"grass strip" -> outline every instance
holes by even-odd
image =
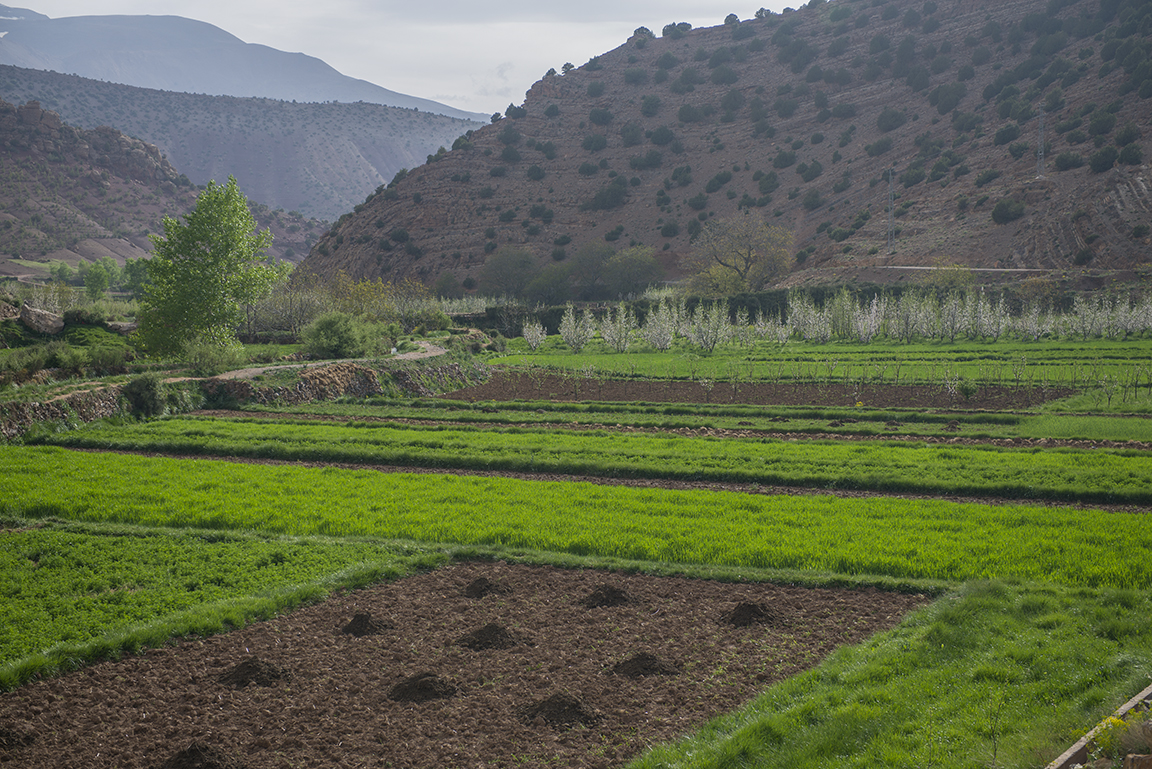
[[[70,452],[55,448],[0,447],[0,463],[8,469],[0,479],[0,514],[31,518],[54,516],[76,520],[300,535],[367,536],[420,542],[474,544],[646,561],[881,575],[902,579],[964,580],[1009,577],[1074,585],[1143,588],[1152,587],[1152,517],[1056,507],[985,505],[875,497],[860,499],[817,496],[761,496],[726,492],[684,491],[473,477],[398,474]],[[47,498],[42,478],[61,478]]]
[[[4,531],[0,538],[0,594],[5,595],[5,622],[0,629],[0,689],[10,689],[29,680],[143,648],[159,646],[176,637],[217,633],[324,599],[332,590],[353,588],[405,575],[417,567],[429,567],[444,561],[444,556],[383,543],[319,538],[267,537],[217,532],[195,533],[100,527],[64,527],[52,525]]]
[[[907,618],[901,625],[860,645],[840,649],[819,667],[773,686],[740,709],[716,719],[683,741],[658,747],[630,764],[628,769],[715,769],[734,767],[856,769],[945,766],[954,769],[1043,766],[1119,704],[1147,685],[1147,671],[1152,662],[1152,628],[1145,620],[1152,608],[1148,593],[1130,590],[1090,590],[990,582],[974,582]]]
[[[105,425],[77,431],[42,435],[37,441],[67,447],[184,454],[476,470],[723,482],[839,489],[1111,503],[1152,504],[1152,454],[1132,450],[1020,449],[973,445],[931,444],[902,441],[785,441],[761,438],[737,439],[625,433],[599,430],[563,431],[522,428],[488,429],[365,423],[342,425],[273,421],[175,418],[122,426]]]

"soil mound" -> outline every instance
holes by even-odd
[[[235,666],[220,676],[218,680],[222,684],[236,688],[243,688],[251,684],[262,686],[271,686],[281,680],[286,680],[291,677],[287,671],[271,663],[262,660],[257,657],[252,657]]]
[[[508,588],[503,586],[484,577],[479,577],[471,582],[464,590],[464,595],[469,598],[478,599],[491,594],[506,594],[511,592]]]
[[[609,607],[623,605],[632,602],[632,597],[622,589],[614,586],[605,584],[597,587],[580,603],[588,609],[603,607]]]
[[[23,732],[4,727],[0,727],[0,751],[4,752],[27,746],[31,744],[35,741],[35,734],[30,732]]]
[[[505,649],[516,645],[521,641],[503,626],[495,623],[490,623],[456,640],[456,644],[477,651],[493,649]]]
[[[219,748],[194,741],[188,748],[177,753],[161,764],[157,765],[157,769],[245,769],[246,765]]]
[[[453,685],[431,672],[421,672],[392,687],[388,695],[391,700],[402,702],[421,702],[454,696],[457,690]]]
[[[778,617],[777,613],[767,606],[760,603],[750,603],[742,602],[731,611],[723,615],[722,622],[738,627],[743,627],[775,621]]]
[[[524,720],[529,723],[539,719],[554,726],[574,726],[578,724],[589,725],[594,724],[601,717],[593,710],[588,708],[578,699],[570,694],[561,692],[553,695],[528,707],[524,711]]]
[[[391,623],[381,620],[373,619],[369,613],[357,613],[349,623],[343,627],[342,632],[346,634],[350,634],[356,637],[360,637],[378,634],[392,627]]]
[[[674,666],[661,660],[651,653],[641,652],[613,666],[612,674],[635,678],[653,675],[674,675],[679,672]]]

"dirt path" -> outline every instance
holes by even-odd
[[[255,367],[234,370],[218,375],[217,379],[231,380],[252,379],[268,371],[276,370],[312,368],[341,363],[357,363],[375,359],[367,358],[352,358],[331,360],[313,361],[296,364],[284,364]],[[414,342],[422,349],[415,351],[394,355],[388,360],[412,360],[423,359],[443,355],[447,352],[444,348],[423,340]]]

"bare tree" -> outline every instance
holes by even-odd
[[[788,269],[793,243],[792,233],[780,227],[770,226],[751,212],[746,211],[731,218],[709,222],[697,238],[693,250],[685,260],[685,266],[695,272],[694,288],[717,295],[761,290]]]

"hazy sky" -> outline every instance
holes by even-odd
[[[245,41],[318,57],[343,73],[393,90],[485,114],[503,110],[510,103],[521,104],[526,90],[552,66],[558,70],[567,61],[579,66],[593,56],[619,46],[642,24],[658,34],[666,23],[686,21],[698,27],[718,25],[731,12],[746,20],[762,5],[778,12],[789,2],[754,0],[746,7],[727,0],[533,0],[450,0],[425,4],[415,0],[227,0],[131,0],[3,0],[8,6],[28,8],[51,17],[122,14],[178,15],[214,24]]]

